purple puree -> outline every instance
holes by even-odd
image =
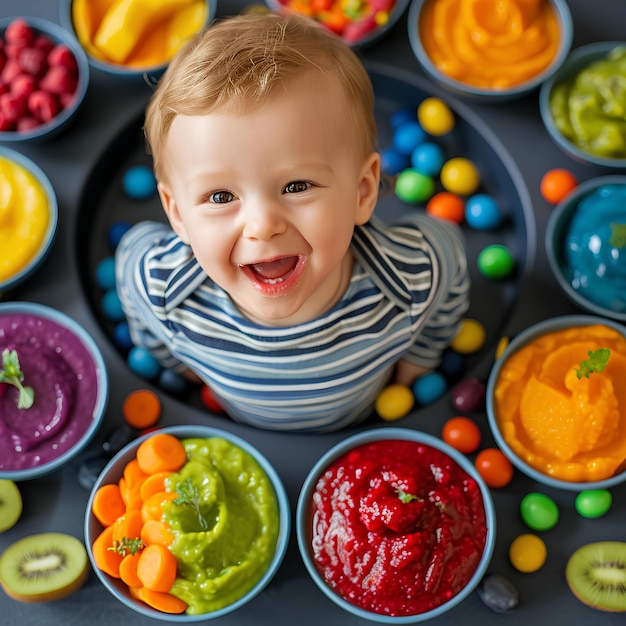
[[[92,357],[83,344],[72,332],[52,320],[28,314],[0,315],[0,353],[7,348],[16,350],[24,377],[23,385],[34,388],[34,405],[28,409],[17,409],[18,391],[14,386],[0,383],[0,470],[14,470],[35,467],[52,461],[77,443],[91,424],[98,394],[96,369]]]

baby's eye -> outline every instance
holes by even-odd
[[[289,183],[285,187],[284,192],[289,194],[294,193],[299,193],[303,192],[307,190],[311,187],[311,183],[306,181],[294,181]]]
[[[210,194],[209,199],[210,203],[220,204],[229,203],[234,199],[234,195],[230,192],[222,190]]]

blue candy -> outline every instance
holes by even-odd
[[[95,279],[97,284],[101,289],[106,290],[110,289],[115,286],[115,261],[113,256],[102,259],[97,265],[95,271]]]
[[[465,219],[467,224],[471,227],[477,230],[491,230],[499,227],[502,222],[503,216],[500,206],[492,196],[485,194],[477,194],[470,197],[466,200],[465,211]]]
[[[117,246],[122,236],[131,228],[132,224],[128,222],[121,221],[115,223],[110,226],[107,232],[107,240],[110,246],[114,250]]]
[[[424,142],[415,148],[411,155],[411,164],[414,169],[428,176],[434,176],[438,175],[445,161],[445,156],[444,152],[440,146],[431,142]]]
[[[116,321],[120,321],[124,319],[124,313],[118,296],[115,288],[109,288],[104,294],[101,303],[103,313],[109,320]]]
[[[381,151],[381,167],[384,173],[391,175],[396,175],[410,166],[410,160],[409,155],[402,154],[392,147],[390,147]]]
[[[116,325],[113,331],[113,338],[116,345],[121,349],[125,351],[130,349],[133,345],[130,335],[129,326],[127,321],[123,320]]]
[[[417,120],[401,124],[394,133],[392,145],[400,154],[411,155],[415,148],[426,140],[427,135]]]
[[[145,349],[135,346],[129,351],[127,358],[127,362],[131,370],[137,375],[148,380],[156,378],[161,373],[161,367],[157,360],[148,352]]]
[[[150,198],[156,193],[157,187],[157,183],[154,175],[152,171],[148,166],[138,165],[128,168],[123,176],[122,183],[123,189],[127,196],[135,200],[144,200]]]
[[[447,384],[444,376],[440,373],[435,371],[426,374],[418,379],[413,383],[412,390],[417,402],[422,405],[428,405],[440,398],[445,392],[447,388]]]

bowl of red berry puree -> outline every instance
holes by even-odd
[[[493,552],[496,529],[495,512],[489,490],[468,459],[436,437],[414,430],[398,428],[376,428],[347,438],[328,451],[309,472],[301,491],[296,510],[298,545],[307,570],[320,589],[335,603],[355,616],[387,624],[410,624],[434,618],[456,606],[474,590],[486,572]]]

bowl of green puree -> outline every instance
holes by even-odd
[[[280,478],[268,460],[253,446],[243,439],[226,431],[211,426],[170,426],[147,434],[126,445],[105,467],[93,487],[87,504],[84,528],[87,551],[94,570],[105,588],[119,601],[143,616],[176,623],[191,623],[219,618],[240,608],[260,593],[270,582],[281,564],[287,549],[291,525],[289,500]],[[135,459],[141,443],[158,432],[170,434],[179,439],[185,448],[187,460],[183,466],[169,475],[164,482],[165,491],[171,491],[177,496],[167,505],[163,505],[161,520],[167,522],[174,538],[167,547],[177,557],[177,578],[168,591],[188,605],[183,612],[174,613],[158,610],[140,599],[141,594],[118,577],[100,569],[94,556],[93,542],[107,529],[93,513],[94,498],[101,488],[111,484],[119,485],[129,463]],[[135,541],[141,550],[147,547],[140,537],[132,537],[128,543]]]
[[[541,86],[539,97],[541,117],[545,127],[553,141],[567,154],[576,161],[608,168],[626,169],[626,42],[602,41],[582,46],[573,50],[559,70]]]

